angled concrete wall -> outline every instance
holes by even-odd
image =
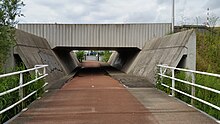
[[[196,35],[194,31],[193,30],[190,30],[186,31],[154,39],[146,42],[141,52],[137,54],[134,60],[128,64],[123,68],[120,69],[129,74],[146,77],[150,80],[148,81],[154,82],[154,79],[156,71],[156,65],[159,64],[168,64],[166,65],[177,67],[177,66],[195,70],[196,64]],[[117,64],[117,60],[122,59],[118,54],[120,53],[115,53],[112,57],[110,63],[113,67]],[[126,53],[129,54],[131,53]]]
[[[49,83],[49,88],[53,83],[53,82],[63,77],[69,73],[77,66],[76,63],[72,63],[67,65],[67,63],[62,63],[57,56],[51,49],[46,39],[27,33],[20,30],[17,30],[16,33],[16,54],[18,54],[24,63],[27,68],[31,68],[35,66],[35,65],[44,64],[48,64],[49,66],[47,69],[48,74],[49,74],[46,79]],[[69,66],[69,69],[66,68],[66,66]]]
[[[74,69],[79,66],[79,62],[75,55],[76,54],[70,54],[71,51],[64,48],[57,48],[52,50],[54,51],[54,52],[57,56],[63,66],[66,71],[67,74],[71,73],[73,70]]]
[[[127,72],[130,66],[136,58],[140,51],[140,49],[134,48],[129,48],[131,49],[123,50],[119,50],[114,52],[110,57],[108,63],[119,70],[124,71],[122,72]]]

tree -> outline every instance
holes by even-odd
[[[83,58],[84,58],[85,52],[80,50],[81,51],[76,52],[77,60],[78,58],[79,62],[82,62]]]
[[[19,22],[17,20],[16,22],[16,17],[20,17],[24,15],[21,12],[21,6],[22,8],[25,4],[20,0],[0,0],[0,68],[4,65],[6,60],[7,60],[8,55],[11,48],[15,43],[15,30],[14,26]]]
[[[108,62],[109,59],[112,53],[113,52],[108,51],[104,51],[102,61],[104,62]]]
[[[212,31],[214,29],[216,25],[218,20],[219,20],[219,17],[218,17],[214,15],[213,14],[210,18],[209,16],[208,25],[211,29],[212,27]]]
[[[24,16],[21,12],[21,7],[23,7],[25,5],[23,1],[19,0],[0,0],[0,24],[8,26],[16,26],[14,25],[18,23],[18,21],[16,21],[16,17],[19,17]]]

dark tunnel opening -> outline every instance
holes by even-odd
[[[89,48],[81,47],[57,47],[53,49],[53,50],[57,57],[60,61],[62,63],[63,67],[66,71],[67,74],[70,73],[76,68],[81,66],[81,64],[74,53],[72,52],[75,51],[97,51],[101,53],[101,52],[106,51],[111,51],[112,53],[107,63],[107,64],[120,70],[126,72],[129,67],[135,59],[138,54],[140,51],[141,50],[135,47],[123,48],[114,48],[96,47]],[[102,61],[101,59],[97,59],[95,60],[91,60],[94,61]],[[83,61],[88,61],[88,59],[84,59]],[[96,58],[97,58],[97,56],[93,56]]]

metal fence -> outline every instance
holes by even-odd
[[[193,100],[196,100],[200,102],[216,109],[220,111],[220,107],[209,102],[203,99],[196,97],[195,92],[195,87],[197,87],[220,95],[220,91],[219,90],[208,87],[198,84],[195,83],[195,74],[199,74],[209,76],[220,78],[220,76],[219,74],[215,74],[211,73],[197,71],[185,69],[178,68],[172,67],[165,65],[157,65],[158,68],[159,66],[159,72],[158,74],[160,79],[162,79],[162,81],[160,83],[163,86],[172,90],[171,96],[175,96],[175,92],[177,92],[191,98],[191,104],[193,104]],[[191,86],[191,94],[189,94],[176,88],[175,87],[175,81],[177,81]],[[189,81],[184,80],[176,78],[175,75],[175,71],[181,71],[185,72],[192,77],[191,82]],[[172,85],[170,86],[164,83],[163,80],[163,79],[164,77],[172,80]],[[171,72],[171,76],[168,74],[165,73],[167,72]],[[158,83],[160,82],[156,82]]]
[[[25,96],[23,95],[24,91],[23,89],[24,87],[34,83],[35,82],[46,77],[48,74],[46,72],[46,67],[49,65],[35,65],[35,67],[30,69],[25,70],[11,73],[0,75],[0,79],[1,78],[7,77],[15,75],[19,75],[19,86],[13,88],[6,91],[4,91],[0,93],[0,97],[13,92],[19,90],[19,101],[15,102],[14,104],[10,105],[6,108],[4,108],[4,109],[0,111],[0,114],[2,114],[7,111],[22,103],[22,102],[26,100],[33,95],[37,93],[38,90],[44,88],[47,84],[48,83],[44,83],[44,85],[40,88],[32,92]],[[23,74],[28,72],[32,72],[30,71],[35,71],[35,79],[31,80],[32,81],[24,82],[23,78],[24,80]]]

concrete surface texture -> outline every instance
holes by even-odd
[[[159,37],[163,36],[167,34],[171,31],[171,23],[136,23],[132,24],[18,24],[18,29],[25,31],[30,33],[47,39],[50,43],[52,50],[56,47],[69,47],[78,48],[76,47],[83,48],[92,48],[96,47],[103,48],[111,48],[118,47],[116,48],[127,47],[133,47],[141,49],[145,43],[147,41],[155,37]]]
[[[197,110],[178,100],[174,98],[169,96],[161,91],[158,90],[154,88],[132,88],[127,90],[133,95],[145,106],[158,122],[160,124],[218,124],[215,120],[209,117],[203,113]]]
[[[47,68],[47,73],[49,74],[46,79],[49,83],[49,85],[52,85],[52,81],[60,79],[68,73],[63,66],[60,61],[55,54],[51,49],[46,39],[27,33],[19,30],[16,30],[16,49],[15,54],[18,54],[23,62],[27,68],[32,68],[36,65],[42,64],[46,64],[50,65]]]
[[[196,64],[196,36],[194,31],[193,30],[189,30],[187,31],[181,32],[159,38],[154,39],[147,42],[146,43],[141,52],[140,52],[134,57],[134,61],[130,62],[132,64],[126,65],[127,64],[121,65],[122,67],[117,69],[124,70],[126,71],[123,71],[129,74],[147,77],[149,81],[154,82],[154,79],[156,71],[156,65],[159,64],[166,64],[170,66],[179,67],[181,67],[195,70]],[[120,57],[120,55],[113,55],[114,60],[110,60],[112,66],[116,67],[118,66],[116,66]],[[117,53],[115,54],[119,54],[121,53]],[[126,53],[129,54],[131,53]]]
[[[60,49],[53,49],[54,52],[61,63],[61,64],[64,68],[64,69],[68,75],[69,74],[74,70],[74,69],[80,65],[79,61],[77,60],[79,59],[77,59],[75,54],[71,54],[71,50],[66,49],[62,49],[62,48]]]

